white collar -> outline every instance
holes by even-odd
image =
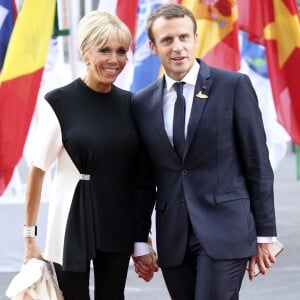
[[[188,72],[182,79],[181,81],[194,86],[196,85],[196,83],[200,67],[200,65],[195,59],[195,61],[192,67]],[[175,82],[178,82],[166,74],[165,73],[166,87],[168,92],[169,92]]]

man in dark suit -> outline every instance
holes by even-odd
[[[248,77],[243,74],[218,69],[207,66],[204,62],[195,58],[197,43],[197,26],[193,14],[183,6],[171,4],[158,7],[148,19],[148,29],[149,43],[152,53],[159,56],[166,73],[162,78],[135,94],[132,104],[135,122],[147,149],[152,163],[157,185],[156,210],[156,226],[158,259],[167,287],[172,299],[187,300],[193,299],[210,300],[229,300],[238,299],[240,287],[248,261],[249,265],[248,273],[251,281],[254,277],[253,266],[257,263],[263,275],[275,260],[271,252],[271,246],[276,234],[273,188],[273,173],[269,160],[265,134],[256,94]]]

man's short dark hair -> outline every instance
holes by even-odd
[[[152,31],[153,24],[158,18],[162,17],[166,19],[181,18],[185,16],[189,17],[192,21],[194,26],[194,34],[196,34],[197,30],[197,24],[195,18],[193,14],[189,9],[184,6],[175,4],[167,4],[159,7],[152,12],[148,19],[147,24],[147,33],[150,40],[154,43],[155,43],[154,37]]]

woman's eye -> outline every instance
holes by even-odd
[[[109,53],[109,49],[105,48],[103,48],[98,50],[100,51],[98,52],[103,53]]]
[[[126,50],[124,49],[120,49],[116,52],[120,55],[125,55],[126,54]]]

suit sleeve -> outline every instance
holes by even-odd
[[[235,126],[238,138],[238,146],[246,178],[247,187],[250,195],[251,206],[255,221],[257,234],[259,236],[276,236],[273,183],[274,179],[273,171],[269,159],[269,155],[266,143],[266,138],[261,113],[258,104],[258,100],[254,89],[248,76],[242,74],[238,81],[236,88],[234,108],[235,120]]]
[[[148,155],[145,148],[141,142],[139,154],[137,160],[136,172],[134,188],[134,195],[135,217],[136,230],[135,231],[135,242],[147,242],[149,233],[151,228],[151,218],[156,196],[156,190],[154,177],[153,173],[153,169]]]

